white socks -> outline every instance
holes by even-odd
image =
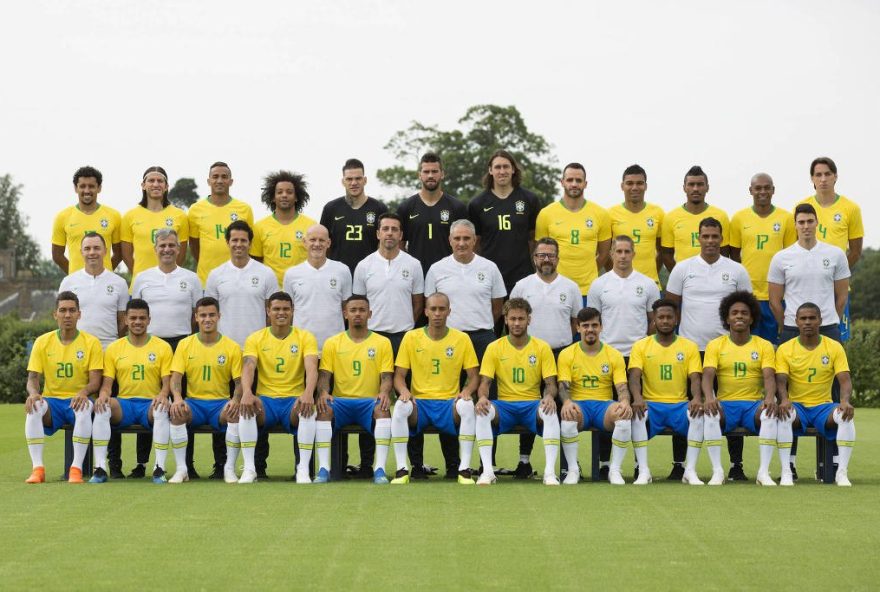
[[[458,399],[455,404],[456,410],[460,418],[459,433],[459,444],[460,460],[459,471],[468,470],[470,466],[475,439],[476,429],[476,416],[474,403],[470,400]]]
[[[776,448],[778,433],[778,420],[774,417],[769,417],[765,409],[761,414],[760,418],[761,424],[759,430],[759,465],[758,474],[761,475],[769,474],[769,467],[773,453]]]
[[[317,450],[319,469],[324,469],[329,471],[330,467],[330,452],[332,433],[332,425],[330,421],[321,420],[316,422],[316,430],[315,443]]]
[[[380,418],[375,420],[374,436],[376,444],[375,461],[374,470],[380,468],[384,471],[387,460],[388,453],[391,441],[391,430],[392,422],[391,418]]]
[[[228,422],[226,428],[226,433],[225,437],[227,452],[227,457],[225,466],[225,470],[230,470],[234,471],[241,448],[241,444],[239,430],[239,423]]]
[[[832,417],[838,427],[837,434],[838,456],[838,472],[847,473],[848,466],[852,453],[852,449],[855,441],[856,433],[853,420],[844,421],[839,408],[834,410]]]
[[[154,410],[153,415],[153,445],[155,453],[155,466],[165,471],[165,465],[169,447],[170,429],[170,423],[167,411],[159,410]]]
[[[687,413],[689,425],[687,435],[688,446],[687,451],[685,467],[685,471],[695,471],[696,465],[703,440],[704,424],[704,416],[693,417],[689,411]],[[719,439],[720,437],[720,428],[719,430]]]
[[[496,415],[495,406],[490,404],[488,415],[476,415],[475,424],[475,431],[479,453],[483,467],[483,475],[494,475],[494,469],[492,461],[492,451],[493,441],[492,422]]]
[[[632,421],[620,419],[615,422],[612,434],[612,445],[610,469],[614,470],[619,472],[628,447],[632,439]]]
[[[45,434],[43,424],[43,417],[48,410],[48,404],[45,400],[41,400],[36,406],[34,412],[27,414],[25,424],[25,434],[29,452],[31,457],[33,468],[43,467],[43,453]]]
[[[556,464],[559,452],[560,438],[560,428],[559,417],[555,412],[552,414],[546,414],[540,406],[538,409],[538,415],[543,422],[543,430],[542,437],[544,445],[545,455],[545,461],[544,476],[556,475]]]
[[[90,400],[85,409],[79,411],[75,411],[75,419],[73,433],[73,442],[74,454],[72,466],[81,469],[86,455],[92,434],[92,414],[93,406]]]
[[[103,412],[96,412],[94,416],[92,434],[95,464],[95,468],[100,468],[107,472],[107,449],[111,433],[111,428],[110,423],[111,413],[109,403],[107,407]]]
[[[648,411],[646,410],[644,415],[640,420],[634,415],[631,421],[631,437],[637,466],[638,465],[640,477],[643,472],[650,475],[650,471],[648,465],[648,453],[647,449],[648,443],[648,436],[647,425]]]
[[[297,433],[298,444],[300,453],[300,461],[296,471],[308,474],[313,451],[317,427],[316,414],[314,411],[311,416],[307,417],[300,416],[299,419]]]
[[[412,401],[398,401],[395,403],[391,421],[391,438],[394,448],[397,466],[397,470],[404,470],[408,469],[407,445],[409,437],[409,432],[408,419],[413,410],[413,405]]]
[[[793,439],[793,422],[796,416],[795,412],[792,408],[787,419],[777,419],[777,438],[776,438],[782,474],[789,474],[791,470],[790,458]]]
[[[186,464],[185,459],[188,440],[187,428],[186,424],[176,425],[172,424],[170,427],[170,438],[176,465],[176,473],[181,473],[186,472]]]
[[[709,458],[714,472],[724,471],[721,462],[721,454],[722,434],[720,422],[721,418],[720,412],[714,415],[704,414],[703,419],[703,443],[706,447]],[[690,440],[690,429],[688,439]]]
[[[248,418],[240,417],[238,424],[238,432],[245,471],[256,471],[255,464],[255,448],[259,433],[256,416],[252,416]]]
[[[576,421],[562,420],[560,426],[561,444],[564,456],[567,463],[569,472],[577,469],[579,441],[579,434]]]

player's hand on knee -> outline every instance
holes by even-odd
[[[475,411],[480,415],[484,416],[488,414],[490,410],[491,404],[488,398],[483,398],[481,397],[478,401],[475,407]]]
[[[622,401],[614,404],[614,412],[619,419],[624,420],[631,420],[633,416],[633,408],[626,402]]]
[[[32,413],[36,411],[42,399],[42,395],[29,395],[25,402],[26,413]]]
[[[167,396],[161,396],[157,395],[153,400],[151,407],[153,412],[160,411],[169,411],[170,404]]]
[[[110,409],[110,396],[99,395],[95,402],[95,413],[101,413]]]
[[[182,401],[177,401],[172,404],[170,408],[170,414],[172,419],[178,421],[183,421],[187,416],[187,408],[186,404]]]
[[[409,390],[405,390],[398,393],[398,395],[397,400],[403,402],[411,401],[413,397],[412,398],[412,394]]]
[[[776,408],[777,413],[777,417],[784,420],[788,419],[792,411],[792,406],[790,400],[786,400],[778,404]]]
[[[699,417],[703,415],[704,411],[703,405],[701,401],[694,400],[690,400],[687,407],[689,414],[693,417]]]
[[[631,406],[632,412],[635,418],[640,420],[644,418],[647,409],[645,400],[640,400],[638,401],[634,401]]]
[[[555,399],[552,397],[548,397],[544,396],[541,401],[541,408],[543,412],[547,415],[551,415],[556,413],[557,408]]]
[[[720,414],[720,404],[716,398],[706,401],[703,405],[703,411],[707,414],[713,416]]]
[[[390,397],[385,393],[379,393],[376,398],[377,406],[378,409],[383,412],[387,412],[390,408]]]
[[[333,401],[333,397],[329,394],[325,394],[318,397],[316,402],[317,412],[321,415],[325,415],[330,413],[331,409],[331,405]]]
[[[851,421],[854,417],[854,407],[848,402],[841,402],[838,406],[838,410],[840,411],[842,421]]]
[[[301,417],[311,417],[315,411],[314,409],[315,405],[312,396],[303,394],[296,401],[294,405],[294,412]]]
[[[225,405],[224,412],[228,422],[229,421],[235,423],[239,417],[240,413],[240,404],[233,400],[231,400]]]
[[[767,417],[772,418],[778,417],[778,407],[775,401],[776,400],[770,401],[765,400],[762,404],[759,410],[759,414],[762,413],[766,413]]]
[[[561,416],[562,420],[569,421],[577,421],[578,419],[577,406],[570,400],[566,400],[561,407]]]
[[[90,401],[89,401],[88,397],[84,396],[77,395],[72,398],[70,405],[75,411],[83,411],[88,409]]]
[[[243,393],[239,405],[239,417],[248,418],[255,416],[257,411],[257,398],[251,393]]]

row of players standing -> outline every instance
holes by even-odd
[[[392,295],[401,287],[382,279],[371,267],[393,269],[404,245],[427,277],[431,266],[444,258],[453,305],[450,325],[469,331],[479,355],[494,335],[492,326],[499,317],[502,298],[508,294],[525,296],[533,305],[532,333],[559,349],[571,342],[570,323],[594,286],[592,304],[605,315],[603,339],[627,354],[632,342],[649,331],[650,299],[658,292],[660,264],[670,269],[700,253],[699,222],[709,216],[720,220],[722,249],[729,244],[732,258],[744,261],[748,274],[724,257],[717,269],[729,267],[735,272],[718,273],[722,286],[702,281],[683,281],[673,272],[669,295],[685,300],[682,334],[688,333],[688,303],[707,298],[714,303],[709,328],[718,325],[717,302],[730,290],[745,287],[732,278],[747,277],[766,312],[778,313],[765,277],[772,255],[794,243],[793,217],[772,205],[773,185],[768,175],[755,175],[750,186],[754,204],[735,215],[731,225],[724,211],[707,204],[708,178],[697,166],[685,176],[686,204],[668,213],[644,201],[648,178],[641,166],[628,167],[623,176],[624,203],[606,211],[584,197],[587,182],[585,168],[575,162],[563,169],[563,199],[541,210],[537,197],[520,186],[521,173],[513,156],[501,150],[491,157],[485,179],[486,190],[466,206],[442,190],[443,169],[438,157],[428,154],[420,162],[421,190],[398,208],[401,229],[385,237],[378,221],[386,206],[363,192],[366,180],[362,163],[352,159],[342,169],[346,195],[327,204],[320,221],[328,230],[322,256],[309,257],[309,229],[315,222],[300,213],[310,197],[301,176],[282,172],[267,178],[262,199],[273,213],[256,224],[249,254],[267,264],[290,294],[298,295],[292,283],[284,280],[285,273],[301,286],[317,284],[327,257],[344,263],[355,278],[356,293],[364,292],[379,309],[386,302],[386,313],[376,310],[370,327],[389,336],[396,345],[405,330],[422,317],[414,272],[409,283],[412,316]],[[229,196],[232,176],[228,165],[216,162],[209,172],[210,197],[192,206],[188,216],[167,202],[167,174],[158,166],[144,173],[142,203],[120,219],[111,209],[96,202],[101,183],[100,173],[75,177],[79,205],[58,215],[53,236],[53,257],[65,268],[64,248],[68,246],[71,272],[79,263],[74,243],[85,228],[98,231],[113,247],[112,267],[121,257],[135,274],[135,295],[147,295],[141,288],[151,278],[164,284],[187,271],[179,267],[139,278],[155,259],[155,232],[162,228],[175,228],[182,243],[188,240],[209,295],[224,297],[210,286],[209,273],[217,268],[216,277],[246,274],[253,262],[241,245],[225,244],[225,229],[231,221],[254,219],[250,206]],[[857,261],[861,248],[861,217],[856,205],[833,192],[837,168],[830,159],[818,159],[810,166],[816,194],[807,200],[815,205],[822,237],[847,249],[850,263]],[[313,329],[321,341],[336,331],[334,324],[307,318],[322,309],[342,321],[321,293],[299,293],[296,324]],[[611,236],[630,235],[636,247],[631,267],[615,266],[596,283],[599,272],[609,266]],[[480,284],[493,284],[491,267],[499,268],[503,281],[491,286],[483,303],[477,291],[471,307],[465,297],[456,303],[455,288],[468,293],[468,284],[455,279],[470,267]],[[476,244],[457,249],[448,236],[452,221],[469,217],[475,229]],[[556,258],[549,252],[530,256],[535,235],[553,237],[559,245]],[[775,314],[765,314],[764,336],[776,342]],[[164,338],[180,338],[182,327],[163,330],[153,324],[152,332]],[[453,438],[444,445],[448,467],[457,466]],[[530,442],[522,442],[520,473],[531,472],[527,464]],[[341,274],[335,287],[328,276],[326,286],[342,295],[346,279]],[[703,332],[708,324],[692,316],[692,326]],[[642,298],[627,303],[630,284]],[[248,291],[233,289],[228,298],[240,298]],[[415,467],[421,466],[419,451],[411,450]],[[693,337],[703,351],[707,338]],[[731,450],[734,468],[742,460]],[[420,293],[442,288],[435,283]],[[640,306],[635,316],[626,306]],[[370,467],[368,452],[361,467]],[[688,273],[685,279],[699,278],[699,274]],[[174,284],[193,283],[190,277]],[[615,297],[601,299],[602,291]],[[358,263],[363,270],[358,284]]]

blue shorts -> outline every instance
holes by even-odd
[[[850,297],[848,295],[841,320],[839,325],[840,333],[840,339],[841,343],[847,342],[850,338]]]
[[[795,411],[800,422],[800,427],[794,430],[794,436],[802,436],[806,433],[806,429],[810,427],[814,428],[820,435],[829,440],[836,440],[837,436],[837,424],[830,428],[826,424],[829,417],[837,407],[837,403],[825,403],[814,406],[806,406],[800,403],[792,403],[792,406]]]
[[[225,425],[221,426],[219,421],[221,412],[229,400],[227,399],[201,399],[187,398],[186,402],[190,409],[192,414],[191,426],[196,427],[204,425],[209,425],[216,431],[225,431]]]
[[[122,411],[122,417],[118,425],[112,426],[115,428],[124,428],[136,424],[140,425],[148,429],[152,428],[149,418],[148,412],[153,401],[152,399],[136,398],[118,398],[117,400]]]
[[[761,314],[761,318],[752,332],[752,333],[765,339],[775,346],[779,345],[778,332],[779,329],[771,309],[768,301],[759,301]]]
[[[758,434],[758,428],[755,422],[755,415],[763,402],[759,400],[757,401],[719,401],[724,414],[724,422],[723,431],[725,434],[740,427],[747,429],[751,434]]]
[[[290,415],[293,407],[297,400],[297,397],[280,397],[258,396],[264,408],[264,421],[262,426],[262,430],[266,430],[277,425],[282,426],[287,433],[296,434],[296,429],[291,426]]]
[[[334,420],[334,429],[338,429],[348,425],[359,425],[365,430],[371,434],[373,430],[373,415],[376,403],[376,398],[334,398],[332,405]]]
[[[533,434],[539,435],[537,428],[537,415],[541,400],[527,401],[498,401],[491,402],[495,405],[498,420],[498,424],[494,431],[496,435],[507,433],[517,426],[522,426],[528,429]]]
[[[604,401],[588,400],[574,401],[580,408],[583,415],[583,430],[589,430],[591,427],[601,431],[606,431],[604,424],[604,418],[608,408],[615,402],[611,400]]]
[[[75,421],[75,414],[73,409],[70,405],[72,399],[67,398],[43,397],[43,400],[47,402],[49,409],[48,411],[51,415],[52,423],[51,427],[44,426],[44,434],[49,437],[66,424],[74,425]]]
[[[664,403],[647,401],[648,415],[648,435],[649,439],[653,437],[667,428],[671,429],[675,434],[686,437],[689,428],[688,413],[688,402],[672,403]]]
[[[410,435],[413,436],[422,433],[428,425],[432,425],[442,433],[453,435],[458,435],[458,430],[455,424],[454,417],[454,407],[456,398],[442,400],[413,398],[417,412],[417,423],[415,427],[410,429]]]

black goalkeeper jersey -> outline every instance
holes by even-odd
[[[455,197],[444,193],[438,202],[432,206],[425,204],[418,193],[408,198],[398,209],[397,214],[402,218],[404,239],[407,244],[407,252],[420,261],[425,274],[434,263],[451,254],[451,247],[449,243],[450,225],[457,219],[467,219],[467,207]]]
[[[378,246],[377,230],[379,216],[387,211],[386,204],[370,196],[359,209],[352,209],[343,196],[326,203],[319,222],[329,230],[331,242],[328,258],[345,263],[353,274],[357,265],[363,258],[376,251]]]

